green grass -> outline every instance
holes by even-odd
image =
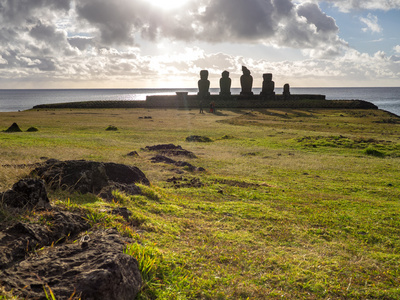
[[[398,170],[400,155],[400,125],[397,118],[379,110],[331,110],[299,109],[219,110],[220,114],[198,114],[196,110],[101,109],[89,110],[60,110],[1,113],[0,128],[6,129],[15,121],[21,128],[36,127],[38,132],[0,133],[0,188],[5,191],[19,178],[27,175],[30,169],[21,166],[43,161],[42,157],[62,159],[86,159],[115,162],[138,166],[152,182],[150,186],[140,186],[144,195],[130,196],[114,191],[115,202],[107,203],[96,197],[62,192],[50,192],[51,203],[66,209],[83,211],[93,227],[117,227],[121,233],[138,241],[128,246],[124,252],[137,258],[145,282],[138,299],[400,299],[400,215],[400,174]],[[172,143],[196,153],[197,159],[178,158],[207,169],[205,172],[186,172],[177,176],[175,166],[149,162],[154,153],[141,150],[144,146]],[[180,176],[188,181],[196,177],[203,186],[175,188],[167,179]],[[129,222],[108,213],[110,207],[129,207],[132,212]],[[210,137],[212,143],[187,142],[186,138],[193,135]],[[104,131],[112,123],[119,131]],[[126,156],[130,151],[138,151],[139,157]],[[12,217],[0,210],[0,216]],[[153,119],[139,119],[150,115]]]

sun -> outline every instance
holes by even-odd
[[[149,0],[149,1],[153,6],[166,10],[171,10],[178,9],[183,6],[191,0]]]

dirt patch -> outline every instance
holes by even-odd
[[[186,141],[189,142],[212,142],[212,139],[208,137],[204,136],[195,135],[191,135],[191,136],[186,137]]]
[[[184,161],[176,161],[172,159],[162,155],[156,155],[156,156],[151,158],[151,162],[154,163],[164,163],[177,166],[177,167],[181,167],[186,168],[190,171],[205,171],[205,169],[201,167],[196,167],[189,163]]]
[[[377,140],[372,138],[365,138],[361,137],[357,138],[353,138],[340,135],[337,136],[307,136],[296,139],[296,141],[304,145],[304,146],[319,147],[317,146],[326,147],[351,148],[356,148],[363,149],[371,145],[390,145],[394,143],[390,141],[381,140]]]
[[[226,179],[218,179],[214,181],[216,183],[223,184],[236,187],[247,188],[255,187],[268,186],[267,184],[263,184],[251,183],[243,181],[230,180]]]
[[[171,156],[182,156],[190,158],[197,158],[195,154],[192,152],[184,149],[180,146],[179,145],[177,146],[173,144],[160,144],[158,145],[151,146],[147,146],[146,145],[145,150],[150,151],[155,151],[159,153],[159,154]]]
[[[186,178],[182,177],[174,177],[167,179],[167,182],[172,183],[175,189],[176,188],[199,188],[204,186],[204,185],[200,180],[200,179],[195,177],[190,179]]]

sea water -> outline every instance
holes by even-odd
[[[172,89],[12,89],[6,89],[0,90],[0,112],[20,111],[30,109],[39,104],[60,103],[70,102],[112,100],[139,101],[144,101],[147,95],[158,95],[162,94],[169,95],[174,95],[176,91],[186,91],[190,94],[196,94],[198,89],[177,89]],[[400,116],[400,87],[371,87],[367,88],[291,88],[291,94],[319,94],[326,95],[326,100],[351,100],[355,99],[368,101],[377,105],[379,109],[385,110]],[[240,88],[231,88],[232,94],[240,94]],[[220,89],[210,89],[211,94],[218,94]],[[253,92],[258,95],[262,89],[254,87]],[[282,88],[275,89],[277,94],[282,93]]]

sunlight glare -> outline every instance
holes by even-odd
[[[162,9],[169,10],[177,9],[181,7],[189,1],[190,0],[148,0],[152,3],[151,4],[157,7]]]

